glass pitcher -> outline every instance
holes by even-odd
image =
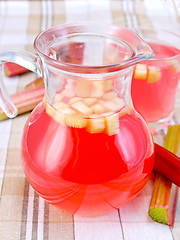
[[[34,44],[37,55],[23,52],[7,52],[0,55],[1,63],[9,61],[19,64],[35,72],[43,77],[45,85],[45,95],[43,100],[31,113],[25,125],[22,140],[22,149],[21,153],[23,169],[30,184],[42,197],[55,206],[73,213],[84,215],[95,215],[102,214],[120,207],[137,194],[147,182],[153,168],[154,160],[154,145],[146,123],[134,109],[131,102],[130,90],[133,66],[142,60],[148,59],[154,55],[151,48],[136,34],[124,28],[94,23],[83,23],[81,24],[66,24],[53,27],[39,34],[36,38]],[[1,106],[8,116],[12,117],[17,114],[17,110],[9,98],[1,81]]]

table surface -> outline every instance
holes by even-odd
[[[17,117],[0,122],[0,234],[0,240],[43,240],[75,240],[115,240],[119,239],[128,240],[180,240],[180,198],[178,199],[176,215],[174,228],[161,224],[152,221],[148,215],[148,209],[153,187],[153,183],[150,179],[144,188],[137,197],[118,210],[105,215],[89,218],[76,216],[57,209],[49,204],[36,194],[28,183],[26,179],[21,166],[20,151],[21,137],[24,125],[30,113],[27,113]],[[172,30],[180,33],[180,0],[113,0],[65,0],[55,1],[45,0],[43,1],[0,1],[0,50],[15,48],[25,49],[33,52],[33,42],[36,35],[41,31],[53,25],[68,22],[93,21],[114,24],[125,27],[133,27],[140,28],[141,26],[146,25],[152,28],[159,27]],[[6,78],[6,85],[10,94],[22,90],[26,84],[36,78],[35,74],[29,73],[20,77]],[[173,123],[180,123],[180,114],[178,114],[180,107],[180,95],[178,92]],[[162,131],[155,136],[155,140],[162,145],[165,137],[165,131]]]

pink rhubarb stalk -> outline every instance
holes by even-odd
[[[29,70],[21,66],[11,62],[6,62],[4,65],[4,70],[5,74],[9,77],[13,77],[14,76],[23,74],[29,71]]]
[[[23,113],[28,112],[34,109],[34,108],[37,104],[43,100],[44,92],[44,86],[38,86],[40,87],[35,87],[35,88],[19,92],[12,95],[11,94],[11,98],[14,103],[18,109],[18,115],[22,114]],[[0,121],[6,119],[7,117],[5,113],[4,113],[2,109],[0,109]]]
[[[149,215],[154,221],[172,226],[173,227],[174,226],[174,222],[177,202],[178,194],[178,187],[165,177],[159,173],[157,171],[154,184],[154,188],[153,191],[149,208]],[[168,128],[168,130],[163,147],[175,154],[179,153],[178,147],[179,149],[180,137],[180,125],[175,125]],[[156,145],[155,148],[155,152],[157,152],[160,154],[161,149],[160,147],[158,152],[157,147]],[[173,169],[170,163],[169,173],[173,174],[171,170]],[[161,165],[163,168],[163,162],[159,162],[159,166],[158,167]],[[162,169],[162,172],[168,172],[164,169]],[[155,163],[156,169],[157,167],[157,163]],[[161,169],[160,168],[159,172],[161,172]]]

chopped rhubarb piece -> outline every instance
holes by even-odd
[[[76,82],[75,89],[76,95],[79,97],[86,97],[90,96],[90,81],[86,80],[77,80]]]
[[[55,102],[53,105],[53,106],[56,110],[60,110],[65,108],[69,106],[65,103],[63,102]]]
[[[83,98],[83,103],[84,103],[88,106],[92,106],[94,104],[98,101],[97,98],[85,98],[84,100]]]
[[[84,104],[84,103],[80,101],[78,102],[77,102],[73,104],[72,103],[72,108],[76,110],[78,112],[84,115],[88,115],[93,113],[92,109]]]
[[[82,116],[74,115],[65,115],[65,122],[69,127],[78,128],[85,128],[87,124],[87,119],[83,118]]]
[[[165,224],[170,225],[173,227],[177,202],[178,194],[178,187],[175,185],[170,181],[159,173],[156,173],[156,179],[155,177],[154,187],[153,191],[149,208],[149,216],[155,221]],[[179,148],[180,136],[180,130],[179,125],[175,125],[170,127],[169,126],[168,131],[165,139],[164,146],[165,148],[175,154],[179,154],[178,146]],[[170,167],[168,171],[171,171]]]
[[[82,100],[82,98],[78,97],[72,97],[74,98],[70,98],[68,103],[71,105],[77,102]]]
[[[69,84],[66,84],[65,88],[61,93],[64,97],[71,98],[75,96],[75,93],[73,85],[68,83]]]
[[[85,128],[87,124],[87,119],[83,118],[82,115],[81,115],[69,107],[65,107],[60,109],[60,111],[56,111],[54,107],[53,107],[47,103],[44,105],[46,109],[46,113],[56,121],[61,124],[66,125],[70,127],[79,128]],[[66,106],[68,106],[67,104]]]
[[[75,111],[69,107],[65,107],[67,108],[62,108],[60,111],[64,114],[72,116],[74,116],[78,115],[76,111]]]
[[[105,93],[103,96],[104,99],[109,100],[113,99],[113,98],[117,97],[117,93],[115,91],[112,91]]]
[[[159,81],[161,77],[161,74],[160,69],[155,66],[148,66],[147,82],[148,83],[155,83]]]
[[[98,103],[96,104],[92,106],[91,105],[91,109],[92,109],[94,114],[102,114],[108,110],[102,105],[103,104]]]
[[[124,99],[117,97],[116,97],[112,99],[112,103],[113,102],[119,105],[119,108],[121,108],[125,106],[125,103]]]
[[[126,104],[122,105],[124,104],[120,105],[122,106],[122,108],[120,112],[119,113],[119,117],[121,117],[125,115],[129,115],[134,111],[133,108],[132,104],[131,103],[129,104],[125,107],[123,109],[123,106]]]
[[[107,91],[111,90],[113,87],[113,81],[109,79],[105,80],[104,81],[104,90]]]
[[[62,100],[64,96],[63,95],[58,93],[58,94],[55,95],[54,100],[55,103],[61,101]]]
[[[35,88],[28,90],[27,90],[11,95],[11,98],[14,103],[18,109],[18,115],[23,113],[31,111],[37,104],[43,100],[44,92],[44,86],[40,86],[40,87]],[[3,120],[7,118],[7,117],[4,112],[0,109],[0,120]]]
[[[92,81],[91,86],[91,95],[89,96],[94,97],[101,97],[103,95],[104,91],[104,83],[101,81]]]
[[[142,80],[146,80],[147,74],[147,68],[146,64],[137,64],[134,69],[134,78],[137,79]]]
[[[105,125],[104,118],[90,118],[92,119],[88,119],[87,131],[91,133],[99,133],[104,131],[105,127]]]
[[[46,112],[49,116],[54,117],[55,115],[56,110],[55,112],[55,110],[51,105],[47,104],[46,105]]]
[[[46,102],[43,102],[44,108],[46,109],[46,113],[56,121],[59,123],[63,124],[63,126],[65,122],[64,119],[64,114],[61,113],[63,112],[56,111],[51,105]]]
[[[4,65],[4,71],[7,76],[10,77],[23,74],[29,71],[29,70],[21,66],[11,62],[6,62]]]
[[[108,110],[106,111],[110,111],[114,112],[122,107],[118,104],[120,103],[116,103],[112,101],[105,101],[103,104],[103,106]]]
[[[36,79],[25,86],[25,88],[26,90],[31,89],[35,87],[38,87],[44,85],[44,82],[42,78],[40,77]]]
[[[117,134],[119,131],[119,118],[118,114],[111,114],[113,115],[107,116],[105,118],[105,132],[110,136]]]

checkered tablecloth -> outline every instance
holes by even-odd
[[[57,209],[46,202],[33,190],[26,179],[21,166],[20,151],[21,137],[24,125],[30,113],[0,122],[0,240],[122,240],[180,240],[180,196],[178,201],[174,228],[153,222],[148,215],[148,209],[154,183],[150,180],[138,196],[120,209],[105,215],[89,218],[76,216]],[[125,27],[134,27],[139,28],[145,25],[151,28],[161,27],[175,32],[180,33],[180,0],[68,0],[53,1],[49,0],[35,1],[10,1],[0,1],[0,51],[16,48],[25,49],[34,53],[33,42],[36,35],[41,31],[51,26],[67,22],[73,22],[90,21],[110,23]],[[36,78],[36,74],[31,73],[19,77],[5,78],[6,85],[10,94],[22,90],[26,84]],[[180,123],[180,92],[178,95],[175,108],[174,123]],[[163,145],[165,134],[162,130],[155,138],[156,141]]]

